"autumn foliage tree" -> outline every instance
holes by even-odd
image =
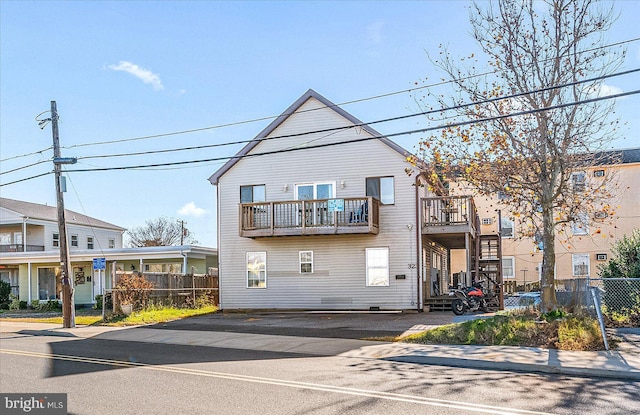
[[[614,21],[613,10],[596,1],[584,0],[551,0],[537,2],[521,0],[474,3],[469,11],[473,37],[488,60],[488,67],[479,68],[480,57],[475,55],[455,59],[444,46],[432,60],[454,87],[455,93],[442,95],[432,88],[418,102],[427,111],[434,108],[444,109],[430,118],[441,126],[445,119],[448,126],[439,134],[421,140],[418,153],[428,164],[415,166],[425,170],[434,190],[444,194],[450,190],[441,184],[455,180],[467,182],[481,195],[494,196],[501,191],[501,200],[513,215],[519,230],[524,236],[537,236],[543,247],[542,308],[548,310],[557,308],[554,274],[556,238],[568,235],[567,228],[577,223],[585,226],[595,211],[615,212],[611,202],[615,187],[612,173],[597,179],[584,173],[586,168],[600,163],[615,164],[615,154],[604,151],[615,136],[617,120],[610,119],[614,100],[604,96],[606,76],[615,72],[624,58],[624,50],[604,46],[603,36]]]

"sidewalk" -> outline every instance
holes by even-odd
[[[619,349],[611,351],[587,352],[566,351],[550,349],[498,346],[426,345],[345,339],[228,332],[160,329],[145,327],[113,327],[91,326],[63,329],[59,325],[42,323],[27,323],[0,321],[0,332],[27,335],[56,336],[156,343],[160,343],[270,351],[353,358],[381,359],[409,363],[500,370],[548,373],[633,380],[640,380],[640,329],[621,329],[615,333],[624,340]]]

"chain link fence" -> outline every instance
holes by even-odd
[[[586,313],[598,318],[598,307],[604,323],[607,327],[631,326],[640,327],[640,278],[580,278],[578,279],[561,279],[556,281],[556,295],[559,306],[575,313]],[[536,306],[540,305],[540,292],[530,292],[505,297],[505,308],[509,309]]]

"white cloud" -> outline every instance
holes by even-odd
[[[587,89],[588,95],[595,97],[604,97],[622,93],[624,91],[617,87],[609,85],[603,84],[602,85],[594,86]]]
[[[207,214],[207,210],[204,209],[196,206],[194,202],[190,202],[186,204],[183,207],[178,210],[178,214],[182,216],[186,216],[201,217]]]
[[[159,76],[160,75],[155,74],[149,70],[127,61],[120,61],[118,65],[109,65],[108,68],[115,71],[123,71],[131,74],[141,80],[146,84],[150,84],[156,90],[160,90],[165,89]]]

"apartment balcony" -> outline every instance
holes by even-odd
[[[369,197],[359,198],[302,200],[250,203],[244,203],[239,206],[240,226],[240,236],[251,238],[281,236],[321,235],[358,234],[379,234],[379,200]]]
[[[421,226],[423,235],[428,235],[429,239],[439,243],[446,247],[453,249],[464,249],[466,246],[466,235],[470,235],[473,239],[478,235],[480,227],[477,212],[473,198],[470,196],[444,196],[438,197],[422,198],[420,202],[422,223]]]
[[[25,247],[21,244],[11,244],[7,245],[0,245],[0,252],[25,252]],[[26,245],[26,252],[44,251],[45,246],[37,245]]]

